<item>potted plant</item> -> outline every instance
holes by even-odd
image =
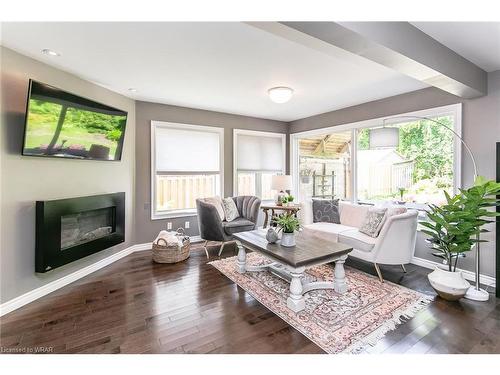
[[[404,194],[406,190],[404,187],[399,187],[398,190],[400,196],[400,200],[398,202],[399,204],[403,204],[405,203],[404,200]]]
[[[437,267],[428,277],[432,286],[441,297],[448,300],[457,300],[464,296],[470,285],[463,277],[461,272],[455,272],[459,256],[471,250],[475,244],[486,241],[480,239],[480,234],[488,231],[482,226],[493,221],[490,218],[499,215],[495,212],[486,209],[498,205],[497,195],[500,194],[500,184],[493,181],[488,181],[482,177],[478,177],[472,187],[465,190],[461,189],[459,194],[452,197],[445,191],[446,203],[442,206],[430,205],[427,214],[429,221],[422,221],[421,225],[426,228],[421,231],[429,236],[428,241],[436,255],[444,259],[448,267],[448,272]]]
[[[310,183],[311,177],[313,173],[313,170],[308,168],[305,168],[300,171],[300,175],[301,181],[302,183],[306,184]]]
[[[293,205],[294,197],[295,196],[290,195],[283,197],[283,198],[282,202],[283,206],[291,206]]]
[[[282,232],[281,245],[287,247],[291,247],[295,246],[295,232],[299,230],[300,225],[299,220],[293,214],[289,213],[283,213],[273,220],[279,228],[278,233],[281,231]]]

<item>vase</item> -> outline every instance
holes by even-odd
[[[281,246],[290,247],[292,247],[296,245],[295,240],[295,234],[293,233],[283,233],[282,235],[281,242]]]
[[[438,295],[442,298],[449,301],[455,301],[463,297],[466,293],[470,285],[464,278],[462,272],[452,272],[443,270],[437,266],[435,270],[428,275],[428,279],[431,285]]]
[[[266,239],[268,242],[269,243],[273,244],[277,242],[279,238],[278,235],[274,229],[273,227],[269,228],[266,234]]]

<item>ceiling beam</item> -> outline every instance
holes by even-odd
[[[249,24],[301,44],[329,54],[338,57],[348,58],[347,54],[360,56],[447,92],[463,98],[472,98],[487,95],[487,73],[483,70],[407,22],[274,22],[253,22]]]
[[[316,147],[312,154],[316,155],[317,154],[325,153],[326,151],[325,149],[326,145],[332,136],[330,133],[329,135],[327,135],[322,139],[320,141]]]

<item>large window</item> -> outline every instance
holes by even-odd
[[[234,129],[234,167],[235,171],[234,182],[234,191],[239,195],[254,195],[259,197],[263,200],[273,200],[276,192],[271,189],[271,179],[273,175],[285,173],[285,144],[286,136],[283,134],[251,131]]]
[[[172,216],[194,215],[196,206],[195,201],[198,197],[222,196],[223,160],[223,128],[180,124],[152,121],[151,157],[152,173],[152,218],[155,219]]]
[[[439,204],[445,200],[443,190],[453,194],[460,185],[460,168],[461,142],[451,131],[433,121],[405,118],[395,116],[386,120],[378,119],[343,125],[291,135],[292,154],[291,158],[294,181],[294,191],[301,201],[310,197],[332,197],[369,203],[384,201],[400,202],[415,208],[425,208],[428,203]],[[400,115],[426,117],[438,122],[461,135],[461,104]]]
[[[419,205],[428,203],[439,204],[444,201],[443,189],[452,195],[454,190],[454,135],[444,127],[431,121],[425,120],[419,120],[410,122],[398,123],[383,127],[361,128],[357,132],[358,145],[357,150],[357,200],[372,202],[392,200]],[[453,129],[453,115],[433,117],[433,119]],[[378,136],[384,137],[379,141]]]

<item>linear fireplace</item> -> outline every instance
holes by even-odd
[[[48,201],[36,201],[36,252],[35,271],[42,273],[113,246],[125,241],[125,192]]]

